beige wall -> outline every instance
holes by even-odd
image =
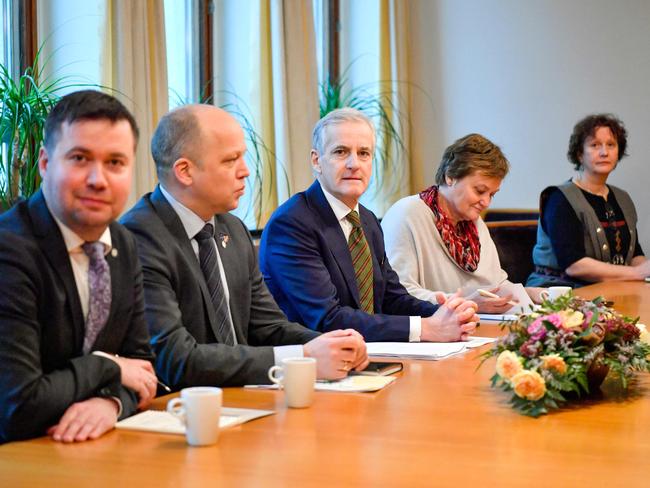
[[[567,180],[573,173],[565,155],[569,136],[574,123],[588,113],[603,111],[616,113],[627,125],[630,156],[623,161],[609,181],[629,191],[635,201],[639,215],[639,231],[646,254],[650,254],[650,117],[650,2],[643,0],[623,0],[616,2],[601,0],[411,0],[410,39],[410,79],[423,90],[414,92],[412,157],[422,164],[422,173],[413,175],[412,185],[416,189],[432,183],[439,156],[446,145],[469,132],[482,133],[500,145],[512,163],[512,170],[493,204],[494,208],[537,207],[539,193],[545,186]]]

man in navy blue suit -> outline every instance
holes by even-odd
[[[267,285],[277,302],[289,318],[321,332],[347,327],[358,330],[367,341],[428,341],[445,342],[466,339],[474,330],[478,320],[475,303],[454,295],[445,301],[444,295],[439,297],[439,305],[420,300],[408,294],[386,258],[382,231],[375,215],[358,202],[367,189],[372,169],[372,161],[375,144],[374,124],[362,113],[350,107],[333,111],[320,120],[314,127],[311,156],[311,163],[317,179],[306,191],[296,194],[274,212],[263,233],[260,250],[260,264]]]

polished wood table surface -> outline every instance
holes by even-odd
[[[309,409],[289,410],[283,405],[283,392],[229,388],[224,391],[225,406],[273,409],[278,414],[222,431],[218,445],[190,449],[180,436],[114,430],[98,440],[74,445],[62,445],[45,438],[0,445],[0,486],[232,486],[552,486],[650,486],[650,375],[642,374],[627,394],[606,381],[603,395],[537,419],[521,416],[508,407],[506,394],[490,388],[488,379],[493,373],[493,359],[479,369],[476,351],[437,362],[407,361],[397,381],[381,392],[367,394],[317,393],[314,405]],[[579,294],[589,298],[601,294],[614,301],[616,308],[630,315],[640,315],[645,322],[650,323],[650,285],[639,283],[599,284],[579,290]],[[496,326],[482,325],[477,335],[497,335]],[[154,408],[164,408],[165,399],[158,399]]]

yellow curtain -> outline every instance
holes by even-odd
[[[380,53],[379,68],[382,87],[391,93],[392,108],[389,106],[387,111],[395,127],[401,127],[403,142],[407,153],[402,155],[402,164],[388,164],[381,176],[384,182],[380,193],[375,200],[375,207],[381,216],[397,200],[418,190],[421,168],[411,158],[411,150],[409,124],[410,112],[417,108],[410,105],[410,91],[408,57],[408,16],[409,2],[398,0],[380,0]],[[396,163],[399,153],[394,145],[389,145],[391,156],[390,160]]]
[[[159,120],[168,110],[168,93],[163,0],[107,0],[107,35],[102,58],[104,62],[103,84],[115,90],[117,95],[133,113],[140,129],[140,139],[136,155],[136,164],[129,207],[145,193],[153,189],[157,181],[154,164],[149,149],[151,137]]]
[[[223,0],[217,4],[215,14],[214,73],[214,98],[219,105],[225,102],[234,94],[250,113],[255,129],[272,155],[261,167],[251,169],[252,176],[245,199],[240,200],[240,207],[252,206],[252,213],[239,208],[240,214],[249,226],[263,227],[273,211],[292,194],[306,188],[312,180],[309,158],[311,143],[311,129],[318,119],[318,87],[312,2],[300,0],[260,0],[242,5],[240,0]],[[247,64],[245,78],[239,78],[229,70],[227,50],[234,48],[229,44],[233,13],[240,13],[243,8],[249,16],[242,20],[241,28],[251,29],[247,40],[250,50],[237,62]],[[248,147],[249,153],[255,149]]]

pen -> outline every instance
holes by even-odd
[[[477,292],[482,296],[490,298],[501,298],[501,297],[493,293],[483,289],[478,289]],[[519,304],[511,300],[506,303],[512,306],[516,306]]]
[[[157,384],[164,389],[167,393],[171,393],[172,389],[157,378]],[[150,357],[146,356],[139,357],[134,355],[129,358],[132,359],[140,359],[150,361]],[[114,354],[115,357],[121,357],[117,354]]]

